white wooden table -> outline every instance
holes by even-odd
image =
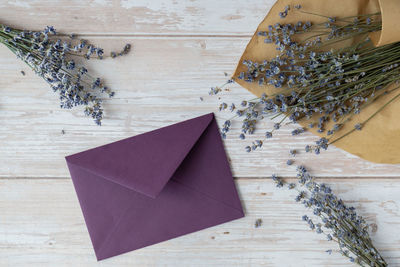
[[[269,178],[270,174],[277,173],[289,179],[295,175],[295,170],[285,165],[290,149],[301,148],[317,139],[309,133],[292,139],[290,127],[283,129],[258,152],[246,154],[242,148],[251,140],[239,141],[236,135],[229,135],[225,143],[245,211],[245,218],[132,252],[97,263],[63,156],[217,110],[218,98],[205,97],[205,101],[199,101],[199,97],[207,95],[209,87],[225,82],[224,72],[231,73],[253,32],[275,0],[194,0],[188,1],[166,0],[96,0],[88,1],[10,0],[0,2],[0,22],[21,28],[39,29],[52,24],[59,32],[76,33],[107,49],[122,47],[127,41],[135,47],[130,55],[117,60],[89,61],[92,72],[105,79],[117,93],[115,98],[105,102],[106,117],[101,127],[95,126],[90,119],[83,116],[81,109],[61,110],[58,106],[58,99],[42,79],[37,77],[5,47],[0,48],[0,266],[250,266],[347,266],[348,261],[336,253],[329,256],[324,251],[337,246],[308,230],[300,218],[305,211],[303,207],[295,203],[291,192],[276,189]],[[372,164],[333,147],[319,156],[300,154],[296,157],[296,164],[303,163],[324,182],[328,182],[338,194],[355,206],[367,220],[375,225],[372,234],[373,240],[391,266],[400,266],[400,166]],[[252,97],[245,89],[233,86],[225,101],[236,101]],[[229,117],[229,113],[216,113],[220,123]],[[263,220],[262,226],[255,229],[254,224],[259,217]],[[234,123],[233,132],[239,133],[239,125]],[[265,122],[263,128],[271,127],[273,122]],[[260,130],[254,138],[263,134]]]

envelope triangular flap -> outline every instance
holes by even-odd
[[[68,164],[76,165],[94,174],[133,190],[148,196],[154,198],[158,195],[192,148],[213,119],[213,114],[211,113],[206,115],[185,121],[139,135],[102,146],[66,157]]]
[[[194,146],[191,151],[174,174],[172,180],[203,194],[221,203],[224,203],[227,207],[232,208],[242,213],[242,207],[236,189],[232,173],[231,174],[230,165],[227,158],[216,120],[214,119]]]

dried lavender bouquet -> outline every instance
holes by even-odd
[[[306,208],[311,210],[313,214],[309,216],[305,214],[302,218],[308,225],[310,229],[321,235],[324,235],[328,241],[332,241],[338,243],[338,251],[352,262],[361,266],[382,267],[389,266],[379,252],[374,246],[368,232],[369,226],[363,218],[357,214],[354,207],[349,207],[339,198],[333,193],[330,187],[325,184],[316,182],[304,166],[297,166],[297,183],[288,183],[275,175],[272,175],[272,179],[276,184],[277,187],[282,188],[286,186],[289,189],[298,191],[295,201],[303,204]],[[332,254],[332,248],[326,251],[328,254]]]
[[[92,58],[103,59],[104,55],[103,49],[95,46],[82,39],[77,41],[74,35],[58,37],[56,30],[52,27],[48,26],[42,31],[31,31],[16,29],[0,24],[0,42],[9,48],[15,55],[26,63],[37,75],[41,77],[49,84],[53,91],[59,94],[61,108],[70,109],[75,106],[85,105],[84,112],[86,116],[91,116],[96,124],[100,125],[103,118],[103,112],[101,96],[103,93],[110,97],[114,96],[114,92],[104,85],[101,79],[92,77],[84,66],[77,63],[73,58],[80,57],[88,60]],[[109,56],[113,58],[127,54],[130,50],[131,46],[127,43],[121,52],[111,52]]]
[[[280,17],[286,17],[291,10],[317,16],[325,17],[326,21],[322,23],[314,24],[308,21],[295,24],[280,24],[270,25],[268,31],[257,32],[267,44],[274,43],[279,53],[278,57],[260,62],[254,62],[246,59],[241,63],[248,69],[237,77],[249,83],[257,83],[261,86],[269,85],[275,88],[274,93],[245,101],[240,105],[221,103],[220,110],[229,110],[236,113],[232,118],[226,121],[222,130],[224,137],[230,128],[232,120],[238,117],[242,119],[242,132],[239,138],[244,139],[247,134],[253,134],[258,122],[266,118],[274,119],[280,117],[280,121],[274,124],[274,128],[266,131],[264,140],[255,140],[252,145],[245,148],[249,152],[262,146],[265,140],[273,136],[273,132],[281,128],[288,118],[291,124],[303,120],[310,120],[310,124],[306,127],[301,127],[293,130],[292,135],[298,135],[311,128],[317,127],[320,134],[325,133],[325,137],[320,138],[314,145],[306,146],[305,151],[319,154],[322,149],[327,149],[329,145],[334,143],[355,131],[361,130],[366,123],[380,111],[400,96],[396,95],[377,111],[364,121],[354,124],[352,129],[346,132],[340,131],[346,123],[350,123],[352,117],[360,113],[366,107],[381,96],[388,93],[386,89],[390,85],[399,81],[400,75],[400,43],[394,43],[379,47],[374,46],[368,35],[373,32],[381,30],[381,14],[378,13],[339,18],[327,17],[301,10],[301,6],[288,7],[280,13]],[[224,90],[223,86],[211,88],[210,94],[214,95]],[[355,38],[356,42],[346,46],[346,42]],[[339,43],[343,43],[342,48],[335,48]],[[334,122],[330,125],[327,129],[327,122]],[[227,84],[234,82],[232,78]]]

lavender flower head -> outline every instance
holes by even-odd
[[[84,115],[92,117],[96,124],[100,125],[103,118],[103,112],[101,95],[105,94],[112,98],[115,93],[103,84],[103,81],[99,78],[92,77],[84,66],[76,63],[73,57],[81,57],[87,60],[93,58],[104,59],[104,50],[89,43],[85,40],[75,40],[74,34],[67,38],[57,38],[57,32],[53,27],[48,26],[42,31],[30,31],[15,29],[0,24],[0,42],[7,46],[15,55],[26,63],[38,76],[42,77],[59,96],[61,108],[70,109],[76,106],[85,106]],[[120,53],[111,52],[111,57],[121,56],[127,54],[131,48],[128,43]]]

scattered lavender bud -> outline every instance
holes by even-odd
[[[263,143],[261,140],[257,140],[253,143],[258,147],[262,147]]]
[[[359,123],[357,123],[354,127],[355,129],[360,131],[362,129],[362,125]]]
[[[228,105],[225,103],[221,103],[219,107],[220,112],[221,111],[227,109]]]
[[[110,52],[111,59],[112,58],[114,58],[125,55],[129,53],[131,49],[131,44],[127,43],[129,44],[126,44],[120,52],[113,52],[115,51]]]
[[[272,138],[272,132],[266,132],[265,134],[266,138],[269,138],[267,139]]]
[[[275,183],[277,188],[283,187],[284,184],[282,179],[277,176],[278,175],[273,174],[271,177],[272,179]]]
[[[256,220],[255,223],[255,228],[257,228],[261,227],[262,223],[262,218],[261,220],[260,218]]]
[[[211,87],[210,92],[209,90],[209,95],[216,95],[223,90],[219,87]]]

